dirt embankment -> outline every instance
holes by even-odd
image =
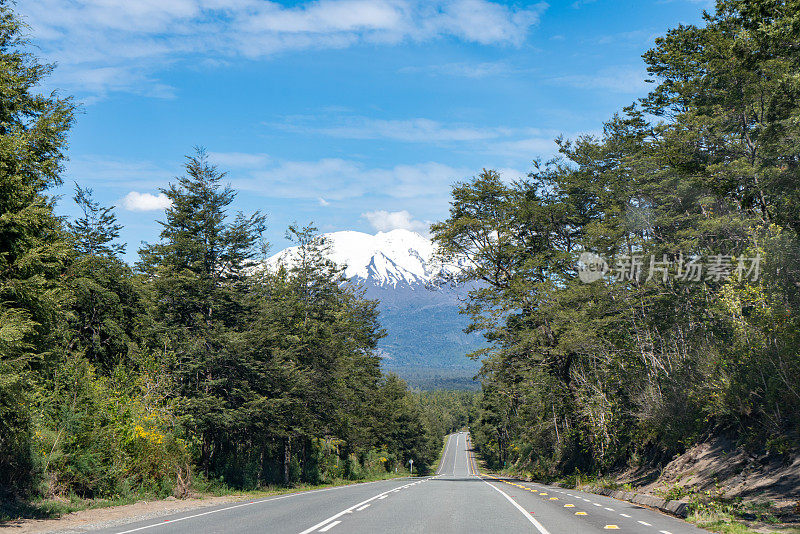
[[[688,500],[693,495],[709,493],[714,497],[736,500],[741,499],[743,503],[770,504],[775,512],[785,517],[800,516],[800,455],[788,458],[771,455],[752,455],[725,438],[719,438],[697,445],[673,460],[661,470],[632,469],[621,474],[617,481],[631,484],[637,492],[646,493]]]

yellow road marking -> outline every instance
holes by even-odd
[[[550,497],[549,500],[558,500],[558,498],[556,497]]]
[[[572,504],[565,504],[564,507],[574,507],[574,505]]]
[[[619,529],[619,528],[616,524],[605,525],[604,529]]]
[[[575,512],[575,515],[579,515],[583,516],[587,515],[587,513],[582,511],[577,511],[579,512]]]
[[[549,494],[542,492],[540,492],[540,495],[544,496]]]

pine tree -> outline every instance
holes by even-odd
[[[203,469],[209,474],[213,451],[226,442],[230,423],[228,411],[236,408],[238,400],[235,396],[247,374],[243,368],[245,364],[232,349],[235,334],[246,327],[246,279],[248,270],[253,267],[265,218],[259,212],[249,216],[240,215],[228,223],[226,209],[234,201],[235,193],[230,187],[221,185],[224,174],[209,162],[203,150],[199,148],[195,156],[187,157],[186,174],[162,191],[172,202],[165,214],[159,243],[142,247],[137,267],[147,278],[152,289],[154,313],[159,336],[163,337],[165,347],[176,355],[172,364],[179,394],[184,424],[200,441],[198,456]]]
[[[122,227],[118,224],[112,207],[104,207],[94,200],[91,189],[82,188],[76,184],[74,199],[84,214],[68,226],[73,239],[75,254],[67,272],[67,281],[72,293],[71,337],[68,346],[69,351],[82,354],[103,374],[108,375],[119,364],[130,364],[142,340],[147,334],[147,319],[140,285],[136,282],[132,269],[118,256],[125,251],[125,245],[117,242]]]
[[[81,188],[76,182],[73,199],[77,205],[81,208],[83,215],[68,225],[75,239],[75,248],[80,255],[89,256],[118,256],[124,254],[126,246],[124,243],[115,242],[119,237],[122,226],[118,224],[114,212],[114,206],[103,207],[93,199],[93,190],[88,188]]]
[[[74,108],[70,100],[40,93],[36,88],[51,71],[52,66],[40,64],[27,50],[21,23],[5,1],[0,6],[0,156],[0,495],[26,495],[33,480],[29,446],[29,390],[28,371],[45,366],[59,347],[66,293],[60,278],[70,249],[60,221],[53,213],[53,201],[45,195],[48,188],[59,184],[67,133],[73,121]]]

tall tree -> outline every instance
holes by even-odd
[[[234,201],[235,191],[221,183],[225,175],[209,162],[204,150],[198,149],[194,156],[187,157],[186,174],[162,191],[172,202],[166,211],[159,243],[142,247],[137,267],[147,278],[152,288],[154,314],[166,348],[175,354],[173,366],[185,424],[200,441],[198,454],[204,470],[208,473],[214,449],[224,437],[229,423],[226,412],[231,406],[235,383],[241,380],[240,362],[231,349],[231,337],[245,326],[245,282],[248,270],[253,267],[265,218],[258,212],[248,217],[240,214],[232,221],[228,220],[227,208]]]
[[[791,378],[799,372],[797,324],[800,318],[797,210],[799,87],[797,77],[798,3],[754,0],[720,0],[702,27],[680,26],[666,33],[644,57],[656,88],[637,105],[627,107],[606,123],[601,137],[559,142],[562,157],[513,185],[503,184],[489,172],[454,188],[449,219],[433,227],[443,253],[469,259],[465,275],[484,283],[465,308],[495,344],[484,362],[482,407],[476,440],[495,462],[519,462],[543,474],[576,469],[598,470],[621,464],[637,452],[656,462],[672,457],[706,432],[728,432],[756,448],[780,451],[800,445],[795,432],[800,395]],[[575,266],[582,251],[598,252],[616,273],[588,286],[578,281]],[[689,280],[685,265],[696,254],[702,269],[723,267]],[[760,277],[737,276],[737,269],[758,264]],[[636,256],[644,264],[623,274],[621,265],[633,267]],[[659,278],[666,267],[669,280]]]
[[[125,253],[126,244],[115,241],[119,238],[122,226],[118,224],[114,211],[114,206],[106,207],[101,206],[93,197],[93,190],[89,188],[82,188],[76,182],[73,199],[82,211],[82,216],[67,225],[75,238],[75,247],[78,253],[85,256],[117,256]]]
[[[119,256],[125,249],[125,245],[117,242],[121,228],[113,212],[113,207],[104,207],[94,200],[91,189],[82,188],[76,184],[74,200],[82,210],[83,215],[68,225],[75,247],[74,257],[65,276],[72,294],[71,338],[67,350],[85,355],[103,374],[109,374],[117,364],[130,363],[147,331],[147,318],[142,296],[142,290],[131,269]]]
[[[23,27],[7,1],[0,4],[0,169],[0,498],[5,494],[25,495],[30,488],[32,472],[29,445],[29,385],[27,371],[45,366],[62,344],[60,340],[66,294],[60,277],[68,256],[69,246],[60,221],[53,213],[53,202],[46,194],[48,188],[61,183],[60,173],[67,143],[67,133],[73,122],[74,107],[71,101],[52,94],[42,94],[37,88],[53,67],[44,65],[28,52]]]

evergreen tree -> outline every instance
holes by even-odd
[[[490,171],[454,188],[449,219],[433,227],[443,255],[469,259],[465,277],[485,284],[471,294],[466,310],[495,346],[484,354],[483,389],[475,440],[493,464],[515,463],[544,476],[576,470],[599,471],[622,465],[636,453],[655,463],[668,459],[708,432],[726,432],[755,449],[781,452],[800,445],[797,434],[799,397],[791,378],[800,372],[799,342],[797,198],[798,149],[797,10],[796,2],[721,0],[702,26],[680,26],[666,33],[644,57],[656,86],[647,97],[608,120],[600,138],[582,137],[573,142],[559,140],[561,156],[517,183],[505,185]],[[648,261],[651,254],[657,262],[667,255],[677,262],[691,254],[702,255],[704,265],[716,256],[735,262],[761,256],[761,279],[704,275],[695,280],[675,280],[677,264],[672,265],[671,283],[647,283],[649,265],[641,265],[641,277],[620,277],[618,264],[637,255]],[[599,252],[618,275],[589,285],[577,280],[576,266],[580,252]]]
[[[203,150],[199,148],[195,156],[187,157],[186,174],[162,191],[173,203],[166,211],[159,243],[142,247],[137,268],[147,277],[153,296],[153,309],[158,331],[168,349],[176,355],[173,367],[185,425],[199,441],[198,458],[206,473],[210,472],[212,455],[226,436],[230,426],[227,411],[235,407],[233,395],[244,375],[238,357],[231,349],[236,332],[246,327],[246,276],[258,251],[259,238],[264,226],[264,216],[256,213],[249,217],[241,215],[228,222],[226,208],[234,201],[235,193],[230,187],[221,185],[224,174],[209,162]]]
[[[115,206],[103,207],[93,199],[93,190],[88,188],[81,188],[76,182],[73,199],[81,209],[83,215],[73,222],[67,224],[75,239],[75,248],[79,255],[86,256],[118,256],[125,253],[126,244],[115,242],[118,238],[122,226],[117,223],[117,219],[113,212]]]
[[[40,64],[35,57],[26,51],[28,44],[23,36],[23,26],[6,1],[0,4],[0,121],[0,498],[9,495],[25,495],[30,489],[33,468],[29,444],[30,370],[44,368],[60,349],[66,292],[60,279],[70,249],[60,221],[53,213],[53,202],[46,194],[48,188],[59,184],[67,133],[73,121],[74,108],[70,100],[40,93],[36,88],[51,71],[52,66]]]
[[[92,196],[92,190],[82,188],[76,184],[74,200],[82,210],[83,215],[68,225],[75,245],[75,254],[67,272],[67,281],[72,294],[71,338],[68,345],[68,351],[85,355],[103,374],[108,375],[116,365],[131,362],[142,341],[147,335],[147,319],[140,286],[135,279],[132,270],[118,255],[124,253],[125,245],[117,242],[121,226],[117,222],[112,207],[102,207]]]

